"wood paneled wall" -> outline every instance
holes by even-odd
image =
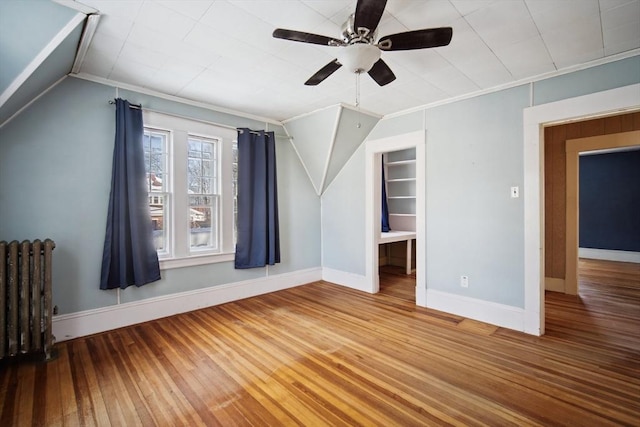
[[[544,152],[545,172],[545,276],[551,278],[564,279],[566,271],[565,261],[566,229],[566,140],[640,130],[640,112],[626,114],[546,127],[544,136],[545,140]]]

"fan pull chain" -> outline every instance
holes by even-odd
[[[360,98],[360,72],[357,72],[355,73],[356,77],[356,93],[355,104],[356,108],[359,108]]]
[[[359,117],[360,115],[360,78],[361,72],[357,71],[359,72],[354,73],[356,74],[356,95],[355,104],[358,114]],[[361,128],[361,124],[359,120],[356,126],[357,128]]]

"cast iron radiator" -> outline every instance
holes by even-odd
[[[44,242],[39,240],[18,242],[14,241],[10,242],[0,241],[0,360],[26,355],[44,356],[46,360],[50,359],[54,340],[52,333],[52,252],[56,244],[47,238]]]

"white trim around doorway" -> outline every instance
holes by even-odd
[[[365,243],[365,286],[370,294],[379,292],[378,253],[378,245],[380,237],[381,175],[381,161],[382,153],[416,147],[416,304],[426,307],[426,273],[425,269],[426,247],[425,231],[426,227],[426,190],[426,135],[424,130],[368,141],[365,148],[365,176],[366,184],[365,207],[366,216],[365,221],[366,238]]]
[[[524,255],[525,316],[524,323],[524,332],[535,335],[544,334],[544,189],[544,127],[549,125],[622,113],[640,108],[640,83],[627,86],[532,107],[526,108],[523,113],[524,127],[524,222],[525,226]]]

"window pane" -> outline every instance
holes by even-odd
[[[212,159],[213,157],[213,144],[205,144],[203,147],[203,158],[208,159]]]
[[[147,176],[147,183],[148,191],[153,192],[166,192],[165,176],[167,149],[166,151],[167,138],[167,134],[146,129],[143,138],[145,165]]]
[[[157,252],[167,252],[169,247],[168,236],[168,229],[170,222],[168,215],[169,211],[168,207],[167,180],[166,166],[168,161],[168,153],[167,146],[169,133],[146,128],[143,135],[143,143],[146,177],[146,186],[149,193],[148,197],[150,214],[152,223],[154,244]]]
[[[156,251],[161,252],[165,251],[167,241],[166,237],[167,231],[165,226],[167,209],[166,196],[158,194],[149,194],[149,202],[151,218],[153,226],[153,238]]]
[[[213,194],[214,192],[213,190],[214,188],[212,179],[204,178],[203,178],[201,182],[202,193]]]
[[[190,138],[188,142],[188,154],[190,158],[193,157],[201,157],[200,154],[202,151],[202,145],[200,140],[196,139]]]
[[[232,145],[232,192],[234,204],[233,209],[233,226],[234,246],[237,241],[237,213],[238,193],[237,189],[238,175],[238,146],[237,141],[234,141]]]
[[[189,209],[190,223],[190,248],[195,249],[201,248],[214,249],[218,249],[218,221],[217,221],[219,209],[218,197],[210,195],[189,195],[190,203]]]
[[[190,249],[218,249],[219,243],[218,228],[219,214],[220,210],[217,187],[218,182],[217,171],[216,144],[218,140],[190,136],[188,142],[188,189],[189,195]]]
[[[201,182],[201,161],[198,159],[188,158],[188,187],[189,192],[196,193],[202,193]]]

